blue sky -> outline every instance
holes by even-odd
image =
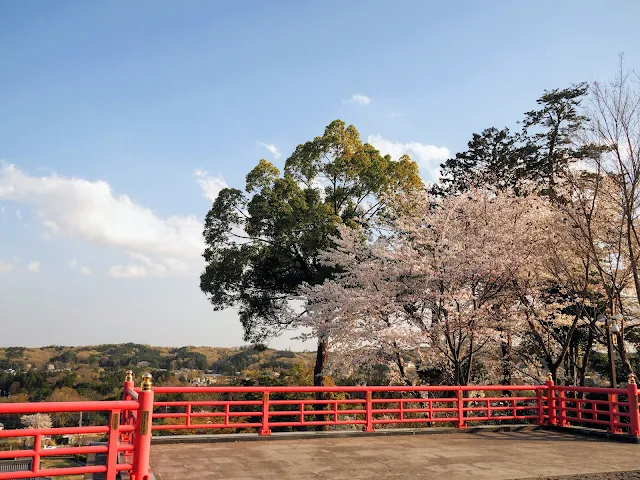
[[[635,1],[434,2],[424,1],[175,1],[62,1],[0,2],[0,160],[0,287],[1,345],[78,344],[133,341],[164,345],[202,344],[227,346],[241,344],[241,330],[233,311],[213,313],[198,288],[201,221],[221,185],[242,186],[244,175],[263,156],[280,166],[296,145],[317,135],[337,117],[355,125],[366,139],[395,156],[407,152],[420,162],[425,180],[434,180],[440,161],[464,147],[472,133],[490,126],[514,126],[543,90],[612,77],[621,51],[628,66],[640,69],[640,45],[637,32],[640,4]],[[273,342],[273,346],[301,346],[287,336]]]

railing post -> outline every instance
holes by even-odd
[[[271,435],[271,431],[269,427],[269,391],[265,389],[263,393],[262,414],[262,425],[259,431],[259,435],[267,436]]]
[[[538,425],[543,425],[545,416],[544,413],[543,396],[543,392],[542,388],[538,388],[536,391],[537,402],[536,403],[538,412]]]
[[[617,395],[612,393],[607,394],[608,399],[609,415],[609,433],[618,433],[616,425],[617,409],[615,402],[617,402]]]
[[[123,388],[123,399],[124,401],[128,401],[132,400],[132,399],[128,392],[134,390],[135,385],[133,377],[133,373],[131,370],[127,370],[125,380]]]
[[[152,432],[152,421],[154,394],[152,387],[152,378],[150,374],[144,374],[141,389],[138,395],[139,408],[137,414],[137,420],[134,450],[134,459],[132,480],[149,480],[150,476],[150,452]]]
[[[464,397],[462,389],[459,385],[457,388],[457,397],[458,417],[457,428],[466,428],[464,413]]]
[[[566,394],[564,390],[560,390],[562,391],[559,391],[559,423],[560,426],[565,426],[567,425],[566,416]]]
[[[372,391],[368,388],[365,393],[365,411],[366,423],[364,427],[363,426],[363,431],[368,432],[374,432],[373,421]]]
[[[546,400],[547,407],[548,425],[557,425],[556,414],[556,405],[554,387],[554,381],[550,372],[547,377],[546,385],[547,389],[547,402]]]
[[[630,427],[630,435],[637,436],[640,434],[640,418],[638,402],[638,392],[635,374],[631,373],[628,378],[627,392],[629,409]]]
[[[135,385],[133,377],[133,373],[131,370],[127,370],[125,380],[123,386],[123,400],[128,401],[133,400],[129,392],[134,391]],[[121,414],[123,423],[127,425],[133,425],[133,419],[130,411],[126,411]],[[124,441],[126,440],[131,443],[133,438],[133,433],[123,433],[121,440]]]
[[[116,480],[117,473],[118,453],[120,414],[120,410],[114,410],[111,412],[108,441],[107,464],[106,480]]]
[[[36,434],[34,437],[34,454],[32,462],[32,473],[37,474],[41,469],[40,461],[41,461],[40,453],[42,448],[42,435]]]

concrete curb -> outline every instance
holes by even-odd
[[[355,430],[320,432],[280,432],[267,436],[261,436],[256,433],[221,434],[154,436],[152,440],[152,445],[182,444],[212,443],[270,441],[300,439],[317,439],[359,437],[428,435],[441,434],[472,434],[492,432],[522,432],[540,430],[541,426],[524,424],[520,425],[482,426],[462,428],[449,427],[437,428],[397,429],[385,429],[372,432],[363,432]]]

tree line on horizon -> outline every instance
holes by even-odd
[[[545,91],[518,124],[518,129],[491,127],[472,135],[466,150],[443,162],[439,182],[424,185],[416,162],[405,155],[395,160],[362,141],[356,128],[336,119],[321,135],[298,146],[280,169],[263,159],[247,174],[244,189],[224,188],[217,197],[205,218],[205,266],[199,285],[215,309],[237,308],[246,340],[259,344],[288,330],[303,329],[302,337],[318,339],[313,384],[325,385],[330,375],[372,382],[372,372],[389,369],[385,381],[410,385],[541,382],[549,372],[557,382],[579,385],[605,382],[607,336],[597,320],[599,315],[623,314],[614,342],[621,376],[636,371],[640,297],[640,223],[640,86],[637,75],[621,63],[613,80]]]

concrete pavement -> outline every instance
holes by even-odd
[[[297,439],[272,441],[198,444],[153,445],[151,464],[157,480],[218,480],[277,479],[282,480],[315,479],[347,479],[351,480],[406,479],[462,480],[467,479],[521,479],[547,476],[576,475],[603,472],[640,470],[640,445],[620,443],[565,433],[546,431],[402,436]]]

